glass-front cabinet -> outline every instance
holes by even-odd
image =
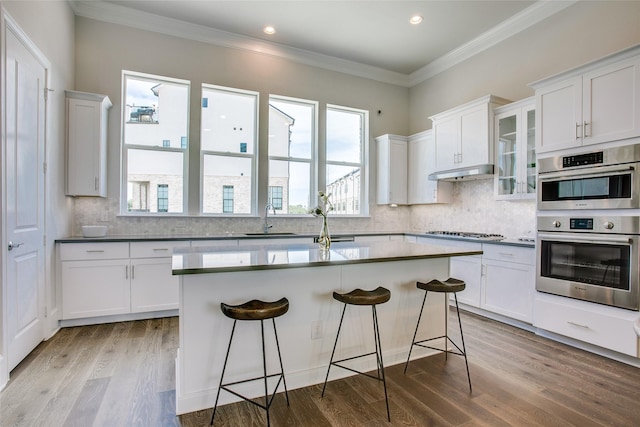
[[[536,187],[535,125],[535,99],[532,97],[516,102],[495,109],[495,191],[496,199],[535,199]]]

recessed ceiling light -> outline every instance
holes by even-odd
[[[263,30],[264,33],[270,35],[275,34],[276,32],[275,28],[272,26],[265,26]]]
[[[413,15],[409,20],[409,21],[412,25],[416,25],[420,24],[423,20],[423,17],[420,15]]]

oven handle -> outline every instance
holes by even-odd
[[[628,237],[624,237],[608,236],[605,238],[594,237],[589,235],[584,235],[571,234],[570,237],[566,235],[558,236],[558,234],[552,233],[538,233],[538,237],[542,240],[544,239],[557,241],[576,242],[608,243],[619,244],[632,244],[632,239]]]
[[[571,179],[577,177],[583,178],[596,177],[613,172],[618,173],[623,173],[635,170],[634,166],[619,167],[621,165],[616,165],[612,166],[607,166],[597,167],[597,172],[592,171],[595,168],[579,169],[581,170],[563,171],[539,174],[540,181],[555,180],[553,179],[564,178]]]

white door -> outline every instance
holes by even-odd
[[[30,351],[43,340],[44,300],[44,180],[45,108],[44,93],[46,86],[46,68],[35,54],[7,24],[6,39],[6,105],[5,137],[6,145],[6,210],[5,214],[6,228],[7,279],[5,293],[7,300],[6,329],[8,337],[8,360],[9,370],[13,369]]]

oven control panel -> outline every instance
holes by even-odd
[[[640,217],[636,216],[596,216],[592,217],[580,216],[538,216],[537,220],[538,224],[538,230],[545,232],[563,232],[586,233],[618,234],[633,235],[640,234]]]
[[[601,151],[597,152],[589,153],[577,155],[565,156],[562,159],[562,168],[581,166],[590,165],[604,164],[604,153]]]

